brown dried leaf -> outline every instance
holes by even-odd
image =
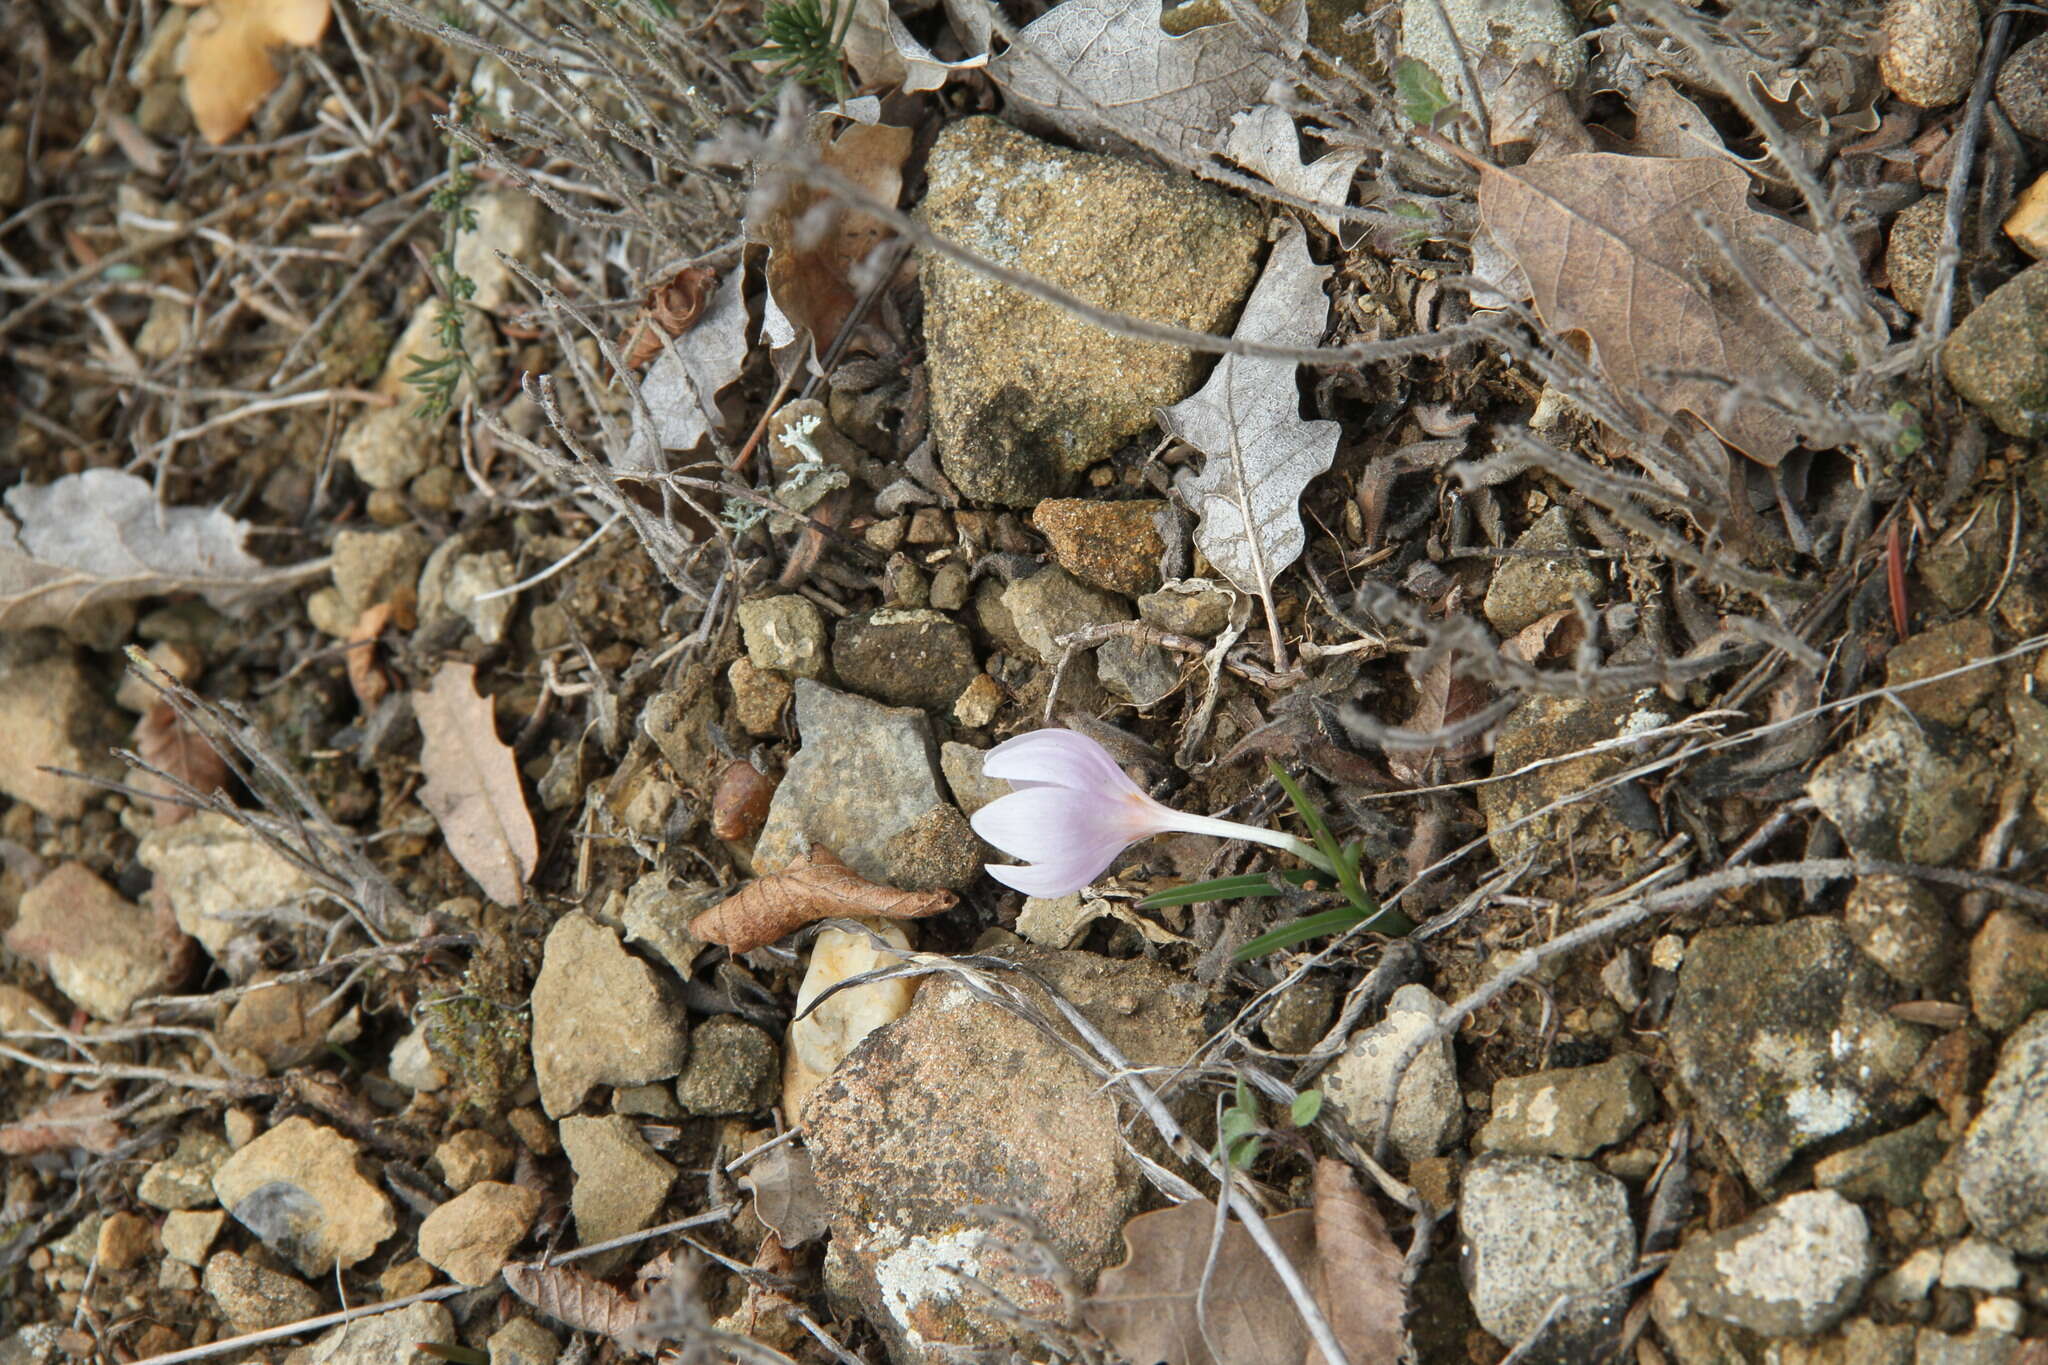
[[[1741,261],[1748,275],[1795,324],[1826,345],[1842,325],[1816,298],[1804,274],[1786,256],[1819,259],[1814,234],[1751,205],[1749,176],[1723,158],[1654,158],[1586,152],[1512,169],[1484,167],[1478,201],[1485,226],[1528,276],[1538,313],[1551,328],[1586,335],[1601,367],[1623,390],[1641,393],[1669,413],[1688,412],[1757,462],[1774,466],[1800,438],[1793,420],[1755,400],[1728,404],[1729,388],[1707,377],[1791,384],[1819,394],[1831,391],[1836,379],[1803,352],[1713,240],[1717,234]]]
[[[132,735],[138,757],[204,794],[226,786],[230,768],[203,733],[196,729],[168,702],[158,700],[138,720]],[[142,791],[164,794],[151,799],[152,816],[157,828],[167,827],[187,818],[192,812],[188,806],[169,798],[173,788],[152,773],[141,773],[134,785]]]
[[[1346,1164],[1322,1157],[1316,1161],[1313,1180],[1316,1263],[1313,1278],[1317,1298],[1337,1340],[1354,1365],[1390,1365],[1404,1358],[1407,1337],[1402,1325],[1408,1304],[1403,1282],[1404,1258],[1388,1235],[1382,1217]],[[1311,1342],[1305,1355],[1306,1365],[1323,1365],[1324,1355]]]
[[[1584,622],[1575,609],[1559,609],[1540,618],[1501,645],[1501,652],[1508,657],[1526,664],[1561,661],[1572,656],[1586,637]]]
[[[391,689],[392,681],[389,673],[379,665],[377,658],[377,641],[392,619],[395,609],[391,603],[383,602],[365,608],[350,631],[345,648],[345,665],[347,678],[363,712],[370,713]]]
[[[1434,735],[1468,718],[1489,700],[1489,690],[1485,683],[1458,673],[1449,654],[1435,659],[1418,682],[1418,701],[1402,728],[1412,732]],[[1415,784],[1432,780],[1435,761],[1455,763],[1475,756],[1483,745],[1483,736],[1475,735],[1449,743],[1434,741],[1412,747],[1386,746],[1388,766],[1401,780]]]
[[[438,669],[428,690],[414,693],[414,706],[423,737],[420,765],[427,780],[418,798],[436,818],[457,861],[495,902],[509,906],[519,905],[523,886],[538,862],[538,841],[511,748],[498,739],[491,700],[476,693],[473,665],[450,660]]]
[[[867,881],[851,870],[826,847],[813,844],[808,854],[782,871],[756,880],[738,893],[694,918],[689,931],[701,941],[721,945],[736,954],[767,945],[810,923],[830,917],[921,918],[951,909],[958,901],[953,892],[941,890],[909,892]]]
[[[621,334],[618,347],[625,352],[627,366],[637,369],[663,350],[667,338],[680,336],[692,328],[705,311],[718,272],[708,267],[684,267],[667,281],[650,291],[640,312]]]
[[[1130,1360],[1165,1365],[1300,1365],[1310,1344],[1308,1333],[1278,1277],[1243,1225],[1233,1220],[1226,1227],[1202,1304],[1207,1313],[1198,1316],[1197,1300],[1212,1239],[1217,1208],[1207,1200],[1198,1200],[1136,1216],[1124,1226],[1128,1259],[1102,1273],[1097,1290],[1083,1303],[1083,1319]],[[1268,1221],[1268,1226],[1289,1262],[1305,1272],[1313,1270],[1315,1214],[1299,1209]]]
[[[0,1155],[23,1157],[47,1151],[78,1149],[102,1155],[117,1149],[125,1135],[120,1126],[109,1117],[117,1106],[111,1089],[68,1093],[46,1102],[17,1121],[0,1126]]]
[[[586,1273],[567,1266],[543,1266],[521,1263],[505,1265],[502,1274],[508,1287],[531,1306],[575,1330],[596,1333],[620,1342],[632,1340],[641,1316],[640,1304],[625,1292]]]
[[[711,829],[716,838],[743,841],[756,835],[765,822],[772,799],[779,784],[779,777],[763,773],[747,760],[741,759],[733,762],[726,768],[715,790],[712,802]]]
[[[329,0],[211,0],[188,26],[178,57],[177,73],[184,78],[184,95],[197,127],[210,143],[221,144],[239,133],[281,79],[271,59],[270,48],[283,45],[310,47],[319,43],[329,20]],[[176,0],[185,5],[197,5],[203,0]]]
[[[854,269],[893,234],[886,223],[868,214],[839,208],[826,191],[792,180],[769,210],[747,224],[748,238],[770,248],[766,277],[774,304],[799,331],[808,330],[820,351],[833,341],[859,299],[860,290],[853,281]],[[884,125],[846,124],[834,139],[829,131],[841,121],[820,113],[809,122],[806,133],[819,160],[881,202],[894,206],[902,192],[902,169],[913,138],[911,129]]]

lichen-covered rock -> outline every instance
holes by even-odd
[[[1540,1326],[1559,1295],[1575,1296],[1523,1359],[1548,1365],[1570,1365],[1605,1358],[1618,1341],[1629,1297],[1627,1290],[1600,1293],[1624,1280],[1634,1265],[1635,1235],[1624,1185],[1589,1164],[1549,1157],[1490,1155],[1476,1161],[1466,1175],[1457,1211],[1463,1246],[1461,1266],[1475,1315],[1486,1330],[1505,1343],[1520,1343]]]
[[[1532,850],[1556,858],[1574,838],[1593,842],[1617,831],[1605,802],[1583,797],[1590,788],[1628,766],[1628,749],[1616,747],[1531,768],[1541,760],[1557,758],[1671,721],[1670,703],[1651,690],[1630,698],[1585,699],[1545,695],[1531,696],[1512,712],[1499,731],[1493,755],[1494,773],[1506,778],[1479,788],[1478,799],[1492,848],[1503,864],[1512,863]]]
[[[1944,371],[1958,392],[1981,409],[2005,434],[2032,439],[2048,434],[2048,261],[2030,267],[1998,287],[1952,333],[1941,349]]]
[[[1766,1338],[1811,1336],[1834,1325],[1853,1307],[1872,1271],[1870,1232],[1862,1211],[1834,1190],[1795,1193],[1733,1228],[1687,1240],[1673,1258],[1657,1291],[1668,1313],[1683,1304],[1683,1314],[1703,1314]]]
[[[1014,1210],[1033,1218],[1059,1263],[1084,1285],[1119,1256],[1122,1227],[1145,1189],[1113,1091],[1033,1025],[941,976],[927,981],[908,1015],[868,1037],[812,1097],[803,1117],[818,1183],[831,1208],[832,1232],[827,1269],[883,1335],[896,1365],[940,1365],[960,1358],[964,1348],[997,1349],[1029,1341],[1015,1315],[998,1312],[943,1267],[958,1267],[1002,1293],[1027,1317],[1059,1313],[1060,1293],[1012,1228],[974,1213],[978,1205]],[[1178,1066],[1202,1038],[1200,992],[1181,977],[1149,964],[1017,946],[999,950],[1051,982],[1137,1066]]]
[[[1437,1155],[1459,1136],[1464,1123],[1464,1102],[1458,1085],[1451,1039],[1439,1037],[1425,1044],[1406,1066],[1395,1092],[1394,1070],[1414,1043],[1432,1028],[1445,1003],[1420,984],[1408,984],[1393,992],[1383,1021],[1354,1036],[1328,1073],[1323,1088],[1329,1105],[1349,1123],[1369,1146],[1378,1142],[1383,1129],[1386,1097],[1398,1093],[1387,1134],[1392,1147],[1411,1163]]]
[[[2006,1042],[1991,1080],[1983,1093],[1982,1110],[1967,1131],[1955,1161],[1959,1176],[1958,1193],[1976,1231],[2027,1257],[2048,1257],[2048,1146],[2041,1137],[2048,1129],[2048,1013],[2037,1013]]]
[[[1490,1119],[1475,1141],[1480,1150],[1584,1158],[1628,1137],[1648,1118],[1654,1104],[1655,1093],[1640,1058],[1627,1054],[1591,1066],[1554,1069],[1495,1082]]]
[[[1975,838],[1989,805],[1995,778],[1987,759],[1964,737],[1939,735],[1910,719],[1888,711],[1871,727],[1822,761],[1807,784],[1808,795],[1841,833],[1852,852],[1861,857],[1940,865],[1964,852]]]
[[[1169,175],[1121,158],[1068,150],[1025,135],[990,117],[951,122],[940,134],[928,160],[929,192],[920,213],[931,230],[1003,265],[1033,274],[1102,308],[1156,322],[1209,331],[1225,330],[1255,278],[1262,217],[1252,206],[1181,175]],[[1024,507],[1065,491],[1079,472],[1154,424],[1154,408],[1178,401],[1193,388],[1200,366],[1193,353],[1163,344],[1127,340],[931,252],[922,262],[933,441],[946,475],[970,498]]]
[[[1686,951],[1666,1032],[1679,1078],[1697,1102],[1700,1116],[1725,1141],[1754,1187],[1765,1190],[1798,1152],[1817,1144],[1876,1130],[1904,1118],[1920,1098],[1908,1079],[1925,1043],[1924,1031],[1894,1019],[1888,1011],[1901,992],[1888,976],[1856,950],[1838,919],[1810,915],[1779,925],[1711,929],[1696,935]]]

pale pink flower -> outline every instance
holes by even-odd
[[[1183,832],[1254,841],[1293,852],[1315,866],[1327,868],[1323,857],[1304,841],[1271,830],[1174,810],[1151,798],[1130,779],[1101,745],[1076,731],[1049,727],[1017,736],[989,751],[982,767],[985,776],[1009,781],[1015,790],[976,811],[970,822],[979,837],[1024,865],[989,864],[986,871],[997,880],[1034,897],[1051,898],[1081,890],[1103,873],[1131,843],[1160,833]]]

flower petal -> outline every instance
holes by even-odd
[[[1095,862],[1097,871],[1128,844],[1154,831],[1130,819],[1132,808],[1127,799],[1049,786],[1032,786],[1000,798],[975,812],[969,822],[978,836],[1007,855],[1032,863],[1055,863],[1076,859]]]
[[[993,879],[1033,897],[1049,899],[1067,895],[1085,889],[1107,866],[1100,867],[1045,863],[1023,865],[986,864],[985,869]]]
[[[1062,787],[1120,793],[1141,792],[1100,744],[1076,731],[1060,728],[1045,728],[1019,735],[990,750],[983,762],[983,776],[1015,782],[1043,783]]]

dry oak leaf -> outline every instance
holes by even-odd
[[[891,227],[872,215],[840,205],[830,194],[792,175],[761,212],[748,212],[747,238],[770,249],[765,274],[773,304],[798,333],[808,330],[820,352],[832,343],[861,296],[856,269],[893,235]],[[901,194],[903,166],[913,143],[912,129],[887,125],[845,124],[834,137],[831,130],[842,121],[830,114],[817,114],[806,124],[806,138],[819,162],[855,184],[871,198],[894,208]]]
[[[1235,113],[1261,103],[1273,82],[1287,75],[1287,63],[1261,47],[1248,27],[1236,21],[1200,27],[1177,37],[1162,29],[1159,0],[1065,0],[1019,32],[1017,44],[988,63],[988,74],[1007,96],[1012,113],[1098,148],[1151,143],[1187,157],[1202,158],[1219,142]],[[1298,41],[1306,38],[1307,14],[1305,6],[1292,2],[1271,19],[1275,27]]]
[[[247,553],[242,544],[251,527],[217,508],[162,506],[148,480],[113,469],[91,469],[40,485],[18,484],[4,495],[9,514],[0,511],[0,630],[63,625],[92,608],[181,591],[195,591],[220,610],[239,613],[264,593],[287,589],[328,571],[326,559],[275,569]]]
[[[1724,440],[1758,462],[1773,467],[1800,439],[1793,419],[1752,397],[1732,402],[1728,382],[1785,385],[1818,398],[1831,393],[1837,378],[1806,353],[1773,314],[1773,305],[1824,348],[1838,348],[1844,323],[1822,305],[1795,260],[1820,261],[1815,235],[1750,204],[1750,177],[1725,159],[1636,157],[1584,152],[1511,169],[1484,166],[1478,199],[1484,226],[1526,274],[1542,321],[1558,332],[1580,332],[1591,342],[1598,365],[1623,391],[1644,396],[1667,413],[1690,412]],[[1718,236],[1743,264],[1739,271],[1714,239]]]
[[[857,875],[826,847],[814,844],[806,855],[779,872],[760,879],[693,919],[689,933],[705,942],[721,945],[736,954],[765,946],[810,923],[833,917],[912,919],[942,913],[957,904],[957,896],[944,890],[909,892],[871,882]]]
[[[492,899],[505,906],[519,905],[523,886],[538,865],[538,841],[512,750],[498,738],[492,701],[476,692],[473,665],[450,660],[438,669],[428,689],[414,693],[414,707],[423,738],[420,766],[427,780],[418,798],[436,818],[457,861]]]
[[[502,1272],[506,1286],[533,1308],[575,1330],[595,1333],[623,1344],[636,1338],[642,1312],[640,1303],[620,1288],[571,1267],[518,1263],[505,1265]]]
[[[345,645],[345,674],[364,714],[370,713],[390,690],[392,678],[378,661],[378,640],[392,621],[397,608],[390,602],[379,602],[365,608],[351,629]]]
[[[330,0],[211,0],[189,23],[177,59],[177,73],[184,78],[184,96],[200,133],[216,146],[238,134],[281,80],[269,51],[282,44],[309,48],[320,42],[330,17]],[[181,5],[196,6],[205,0],[177,0]]]
[[[1162,1365],[1301,1365],[1312,1342],[1279,1276],[1240,1222],[1227,1223],[1205,1293],[1202,1287],[1218,1211],[1211,1201],[1195,1200],[1132,1218],[1123,1229],[1129,1255],[1123,1263],[1102,1272],[1096,1292],[1082,1304],[1083,1319],[1130,1361]],[[1301,1209],[1267,1221],[1268,1229],[1290,1263],[1305,1274],[1313,1269],[1315,1213]],[[1361,1357],[1353,1365],[1380,1365]]]
[[[1315,1163],[1313,1180],[1316,1265],[1310,1279],[1337,1341],[1355,1365],[1389,1365],[1406,1358],[1406,1334],[1402,1324],[1408,1306],[1403,1277],[1404,1256],[1390,1238],[1377,1207],[1360,1188],[1349,1165],[1321,1157]],[[1311,1343],[1305,1365],[1323,1365],[1324,1355]]]

